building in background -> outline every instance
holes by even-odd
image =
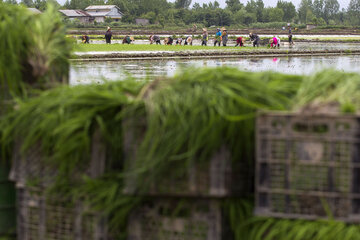
[[[94,21],[99,22],[105,22],[106,17],[107,18],[111,18],[114,21],[120,21],[123,15],[123,14],[120,10],[116,5],[91,5],[84,10],[95,19],[94,20]]]
[[[43,13],[39,10],[35,8],[28,8],[28,11],[29,9],[32,13],[36,14],[40,14]]]
[[[65,17],[71,21],[75,19],[77,19],[82,23],[93,23],[95,18],[85,11],[81,10],[59,10],[59,12],[63,14]]]
[[[149,25],[149,20],[147,19],[142,18],[139,18],[135,19],[136,24],[139,25]]]

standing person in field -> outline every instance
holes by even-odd
[[[291,26],[288,26],[289,32],[288,38],[289,44],[290,46],[294,45],[293,39],[291,38],[293,38],[292,33]]]
[[[105,34],[106,44],[111,44],[111,40],[112,36],[111,28],[109,27],[108,26],[106,33]]]
[[[243,47],[244,45],[245,38],[242,38],[241,36],[236,39],[236,43],[235,47],[240,46],[238,47]]]
[[[249,35],[250,39],[253,43],[253,47],[257,46],[258,47],[259,47],[260,41],[260,37],[256,34],[250,33]]]
[[[228,36],[226,28],[222,28],[222,33],[221,37],[223,44],[224,48],[226,45],[228,40]]]
[[[220,28],[217,28],[217,31],[215,35],[214,41],[214,45],[215,47],[217,43],[219,47],[221,42],[221,38],[222,32],[221,34]]]
[[[208,33],[206,28],[203,28],[202,42],[202,46],[207,46],[208,37]]]

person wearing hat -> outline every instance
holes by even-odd
[[[186,37],[185,40],[184,45],[191,45],[192,47],[192,37],[190,36]]]
[[[221,37],[223,44],[223,46],[226,46],[228,40],[228,36],[226,28],[222,28],[222,33]]]
[[[111,44],[111,40],[112,36],[111,28],[109,27],[108,26],[107,31],[105,34],[106,44]]]
[[[220,28],[217,28],[217,31],[215,35],[214,41],[214,45],[215,47],[217,43],[219,47],[220,46],[222,33],[221,32]]]
[[[164,40],[164,45],[172,45],[173,43],[173,38],[171,37],[166,37]]]
[[[208,37],[208,33],[206,28],[203,28],[202,42],[202,46],[207,46]]]
[[[288,41],[290,46],[294,45],[294,43],[292,39],[293,37],[291,27],[292,26],[288,25],[288,32],[289,30]]]

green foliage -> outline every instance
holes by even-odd
[[[294,107],[297,108],[301,108],[301,107],[311,103],[315,104],[319,104],[334,103],[335,102],[340,104],[340,110],[347,112],[355,112],[359,110],[360,102],[360,96],[359,92],[360,86],[360,75],[353,73],[342,73],[330,70],[325,72],[320,73],[305,79],[299,89],[297,94],[294,99]]]
[[[1,92],[0,99],[9,94],[22,95],[26,94],[24,90],[30,86],[40,88],[49,83],[62,82],[67,80],[69,67],[68,59],[70,55],[71,45],[65,40],[65,30],[58,15],[53,7],[49,7],[43,14],[34,15],[24,7],[4,4],[0,4],[0,20],[2,23],[0,26],[0,32],[3,37],[0,40],[0,46],[2,50],[2,54],[0,54],[0,80]]]
[[[269,7],[271,8],[265,8],[263,12],[263,16],[264,22],[279,22],[283,21],[284,13],[284,11],[280,8],[273,8]]]
[[[133,186],[136,193],[147,193],[150,184],[161,182],[168,176],[180,175],[185,173],[188,166],[193,163],[205,163],[219,149],[224,146],[230,151],[233,162],[245,161],[252,165],[254,158],[254,119],[258,110],[285,110],[296,109],[309,104],[339,102],[345,112],[355,112],[360,104],[360,75],[328,71],[309,76],[295,76],[269,72],[261,73],[242,72],[232,68],[217,68],[213,69],[190,69],[170,79],[160,79],[147,83],[138,82],[133,79],[105,84],[70,87],[65,86],[43,92],[37,98],[18,100],[16,109],[0,120],[0,144],[3,149],[10,149],[13,142],[20,138],[23,139],[23,154],[30,147],[40,142],[42,152],[48,164],[54,164],[59,170],[56,192],[80,198],[107,215],[112,229],[124,234],[128,213],[144,199],[140,197],[130,197],[126,195],[127,181],[134,179]],[[359,230],[357,226],[331,221],[278,220],[271,218],[252,217],[252,205],[248,200],[228,199],[223,202],[224,211],[237,240],[271,240],[354,239]],[[102,177],[97,179],[84,178],[80,181],[73,182],[74,171],[88,165],[92,136],[98,129],[112,156],[111,163]],[[129,159],[124,158],[123,140],[127,131],[133,132],[137,143],[135,151],[136,155]]]
[[[56,166],[59,171],[56,193],[63,192],[87,198],[90,203],[109,213],[112,223],[123,223],[130,205],[123,195],[124,177],[135,173],[138,179],[136,187],[137,191],[147,191],[148,183],[158,180],[163,176],[183,173],[191,162],[204,162],[218,149],[225,144],[232,154],[233,161],[253,161],[254,118],[257,109],[271,110],[272,109],[282,110],[290,108],[290,96],[294,95],[302,77],[270,73],[247,73],[229,68],[190,70],[169,80],[156,81],[147,85],[140,91],[144,84],[135,81],[113,82],[98,86],[94,85],[71,87],[62,87],[44,92],[37,98],[18,102],[17,110],[7,115],[0,123],[1,147],[10,150],[12,142],[19,138],[23,139],[23,152],[34,144],[40,142],[42,152],[47,162]],[[85,185],[75,188],[74,182],[68,182],[76,169],[88,164],[92,135],[96,129],[100,129],[102,137],[115,155],[115,161],[119,164],[122,160],[123,119],[144,119],[146,124],[144,139],[138,149],[135,164],[124,172],[110,167],[102,180],[88,180]]]
[[[357,26],[360,25],[360,0],[351,0],[348,7],[348,17],[350,22],[353,26]]]
[[[288,2],[280,0],[278,0],[277,5],[276,7],[282,9],[284,13],[283,20],[287,22],[292,22],[292,21],[296,16],[296,10],[295,6],[292,2]]]

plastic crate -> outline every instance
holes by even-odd
[[[216,197],[239,196],[249,194],[252,184],[252,172],[248,170],[250,169],[250,162],[243,161],[232,162],[230,153],[227,148],[224,146],[207,161],[201,162],[194,162],[186,167],[182,173],[170,172],[160,179],[151,179],[149,189],[146,193],[141,192],[141,194],[152,196],[175,196],[194,197],[198,196],[209,197]],[[137,177],[132,175],[126,179],[126,184],[125,193],[130,194],[138,193],[137,190]],[[173,162],[169,168],[170,169],[177,169],[184,168],[183,164]],[[124,161],[134,162],[134,158],[128,158]]]
[[[350,221],[356,221],[360,220],[360,123],[360,118],[356,116],[332,115],[321,115],[272,113],[262,113],[258,115],[256,128],[257,134],[256,189],[256,214],[262,216],[311,219],[333,217],[339,220]]]
[[[17,225],[17,239],[20,240],[103,240],[108,239],[107,236],[106,225],[104,219],[98,214],[92,212],[88,212],[84,206],[80,203],[73,205],[64,199],[46,198],[41,191],[21,188],[17,190],[18,201],[17,204],[18,208]]]
[[[128,235],[127,240],[214,240],[232,240],[232,235],[229,226],[226,222],[222,213],[219,200],[199,200],[189,199],[185,200],[167,199],[154,199],[145,203],[140,207],[131,213],[128,223]]]
[[[46,188],[54,182],[58,173],[57,167],[49,162],[46,162],[41,152],[41,144],[39,143],[27,150],[26,154],[21,154],[22,141],[17,141],[14,146],[12,160],[12,167],[8,178],[16,183],[17,187],[24,187],[30,184],[32,186],[36,186],[40,188]],[[75,178],[80,178],[83,173],[93,178],[97,177],[104,173],[107,157],[106,147],[103,142],[99,131],[97,131],[93,134],[89,163],[84,163],[83,166],[77,166],[76,172],[71,175]]]
[[[195,160],[184,169],[184,162],[172,161],[169,165],[169,172],[159,179],[153,178],[149,180],[145,180],[150,185],[148,191],[139,193],[149,196],[156,196],[169,197],[173,196],[194,197],[216,197],[239,196],[248,194],[253,188],[253,171],[249,171],[253,168],[253,162],[248,159],[241,159],[233,160],[229,148],[224,144],[206,161],[199,162]],[[124,158],[125,163],[129,168],[133,168],[136,163],[137,153],[146,132],[146,122],[140,118],[138,119],[128,119],[123,122],[124,136]],[[127,176],[125,191],[126,194],[139,194],[137,186],[142,185],[144,180],[138,185],[138,180],[135,174]],[[181,169],[185,170],[181,174],[177,173],[174,169]]]

